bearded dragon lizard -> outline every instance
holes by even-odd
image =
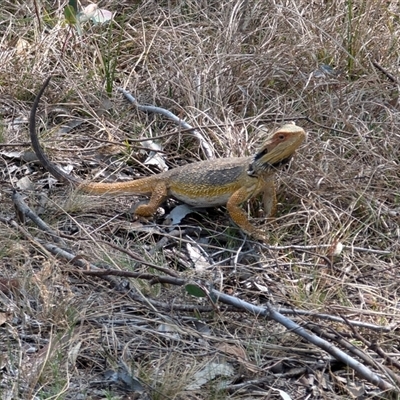
[[[201,161],[182,166],[151,176],[131,181],[112,183],[101,183],[85,182],[66,173],[51,162],[40,145],[36,128],[36,112],[41,98],[50,80],[50,76],[44,83],[34,101],[31,111],[29,125],[30,135],[32,146],[38,158],[46,170],[59,180],[71,183],[82,191],[93,194],[110,194],[115,195],[122,194],[145,195],[151,197],[147,205],[139,205],[135,211],[135,216],[148,217],[154,215],[160,205],[169,197],[173,197],[191,206],[198,207],[212,207],[225,205],[233,221],[245,232],[258,239],[267,240],[265,233],[251,224],[247,215],[239,205],[262,193],[266,216],[272,216],[276,209],[276,192],[274,182],[275,172],[287,163],[306,137],[305,131],[293,123],[286,124],[268,137],[260,148],[254,155],[247,157],[233,157]]]

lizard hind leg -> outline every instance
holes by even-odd
[[[164,201],[168,196],[168,192],[167,187],[165,183],[159,182],[155,186],[152,192],[149,202],[146,204],[141,204],[135,209],[134,214],[141,217],[151,217],[156,213],[157,209]]]

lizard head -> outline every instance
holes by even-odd
[[[264,172],[268,170],[278,168],[286,164],[291,158],[294,153],[305,139],[307,135],[305,131],[292,122],[284,125],[267,138],[265,142],[254,156],[249,168],[248,173],[250,175],[257,175],[258,172]]]

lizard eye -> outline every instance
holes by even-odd
[[[279,140],[284,140],[285,139],[285,135],[283,134],[281,134],[278,136]]]

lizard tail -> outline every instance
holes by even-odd
[[[44,82],[42,87],[36,97],[33,104],[30,115],[29,122],[29,129],[30,137],[33,149],[37,157],[45,169],[50,173],[56,178],[61,181],[67,182],[76,185],[81,183],[82,181],[69,175],[64,172],[51,162],[43,150],[40,144],[37,132],[36,125],[36,114],[39,103],[41,98],[49,83],[51,79],[50,75]]]

